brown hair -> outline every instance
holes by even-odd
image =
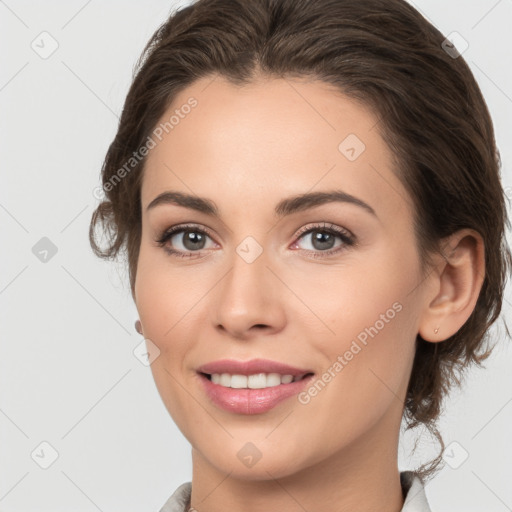
[[[200,0],[174,13],[151,37],[138,62],[135,75],[124,105],[117,133],[107,152],[102,170],[103,189],[106,195],[93,214],[90,226],[90,243],[97,256],[114,259],[123,248],[127,254],[131,290],[133,294],[141,234],[140,190],[145,159],[138,160],[127,173],[125,164],[144,143],[177,94],[198,78],[219,75],[240,86],[262,77],[310,77],[334,85],[340,92],[373,108],[380,119],[379,132],[396,158],[396,172],[412,198],[415,209],[415,230],[425,276],[430,263],[429,254],[441,250],[440,240],[460,229],[472,228],[482,236],[485,244],[485,280],[474,311],[457,333],[442,343],[430,343],[417,336],[417,348],[405,402],[404,416],[409,429],[423,424],[441,442],[441,451],[437,458],[416,470],[422,478],[432,477],[441,462],[444,445],[436,425],[443,399],[453,383],[461,384],[458,376],[472,363],[481,364],[494,347],[483,350],[487,332],[500,314],[506,277],[512,266],[512,257],[504,236],[505,226],[510,227],[500,176],[500,158],[488,109],[471,71],[461,56],[445,51],[444,36],[404,0]],[[109,245],[103,250],[96,243],[96,228],[100,223]],[[123,179],[111,181],[124,165]]]

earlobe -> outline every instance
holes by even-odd
[[[485,250],[483,240],[480,234],[470,229],[463,229],[455,233],[446,239],[443,245],[445,249],[439,259],[436,272],[432,272],[428,280],[430,285],[429,289],[434,291],[425,295],[425,303],[418,330],[421,337],[426,341],[437,342],[446,340],[458,331],[471,315],[477,302],[485,278]]]

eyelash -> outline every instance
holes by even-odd
[[[356,238],[351,232],[347,230],[328,223],[323,223],[301,228],[296,235],[296,240],[294,244],[304,235],[316,231],[337,236],[342,240],[343,244],[342,246],[324,251],[318,251],[304,250],[315,258],[325,258],[341,252],[356,244]],[[173,250],[165,245],[176,233],[191,231],[212,237],[208,229],[199,226],[195,224],[184,224],[175,226],[163,231],[156,240],[156,243],[172,256],[187,258],[195,257],[200,251],[185,252]]]

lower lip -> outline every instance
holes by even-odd
[[[260,389],[230,388],[215,384],[211,381],[203,374],[199,373],[200,379],[208,396],[214,404],[227,411],[247,415],[263,413],[268,411],[284,400],[299,393],[310,381],[315,375],[310,375],[298,381],[286,384]]]

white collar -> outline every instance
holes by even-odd
[[[423,482],[415,472],[411,471],[402,471],[400,474],[400,480],[405,497],[404,504],[400,512],[432,512],[428,503]],[[160,510],[160,512],[187,512],[186,507],[189,501],[191,494],[191,482],[187,482],[182,484],[178,487]]]

